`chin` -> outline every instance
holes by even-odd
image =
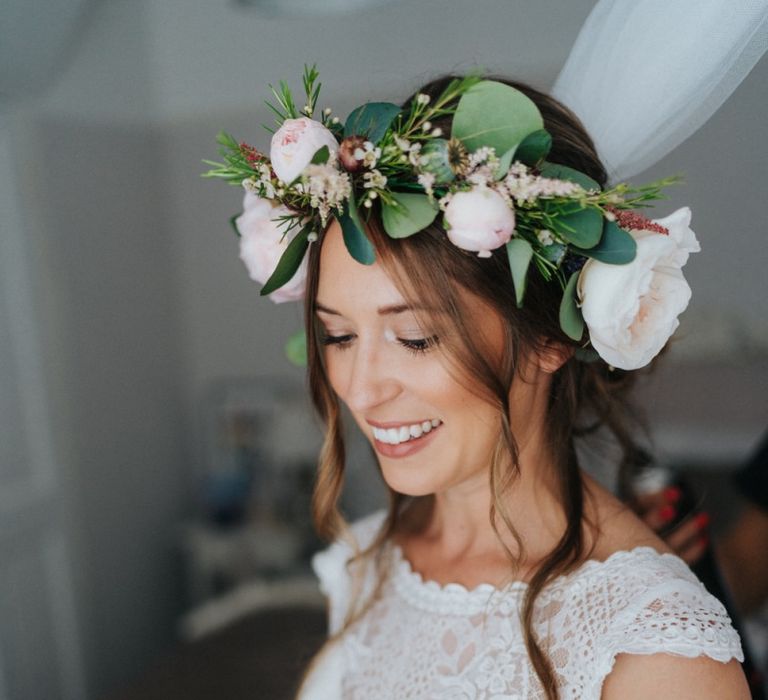
[[[379,459],[379,467],[383,478],[388,487],[393,491],[402,495],[414,497],[431,495],[437,492],[438,486],[434,483],[423,478],[423,471],[420,475],[416,470],[419,468],[412,468],[409,473],[404,469],[398,469],[383,465]]]

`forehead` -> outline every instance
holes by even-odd
[[[378,308],[385,305],[400,304],[404,303],[404,298],[387,272],[378,261],[371,265],[364,265],[353,259],[346,247],[340,225],[335,220],[324,235],[320,257],[320,264],[317,299],[319,303],[340,310]]]

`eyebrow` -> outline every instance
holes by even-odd
[[[387,316],[394,315],[406,312],[423,311],[430,311],[427,308],[414,306],[406,304],[395,304],[378,308],[377,313],[382,316]],[[316,310],[331,315],[342,316],[343,314],[320,303],[315,303]]]

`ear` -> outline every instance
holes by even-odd
[[[535,361],[541,371],[550,374],[557,372],[573,355],[575,350],[572,345],[567,345],[557,341],[549,340],[543,340],[541,346],[534,355]]]

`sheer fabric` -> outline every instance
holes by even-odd
[[[385,549],[390,574],[374,606],[330,648],[310,679],[301,700],[391,698],[485,700],[545,697],[526,652],[519,611],[527,585],[518,581],[502,591],[484,583],[471,590],[457,584],[440,585],[423,579],[414,572],[398,547],[389,543]],[[684,562],[674,555],[660,554],[648,546],[615,553],[604,562],[589,561],[573,573],[554,580],[537,599],[534,629],[548,647],[563,698],[599,699],[603,682],[619,653],[648,654],[664,652],[692,658],[704,654],[723,663],[733,658],[743,661],[739,638],[721,604],[705,590]],[[339,630],[350,601],[351,581],[346,565],[353,549],[339,541],[314,557],[313,565],[329,601],[331,632]],[[385,515],[381,511],[357,523],[353,529],[362,548],[371,542]],[[362,572],[365,586],[372,591],[373,570]]]
[[[571,108],[580,118],[595,141],[598,152],[614,182],[626,179],[653,165],[702,126],[744,79],[768,47],[768,0],[696,0],[645,0],[638,2],[600,0],[589,15],[552,90],[552,95]]]

